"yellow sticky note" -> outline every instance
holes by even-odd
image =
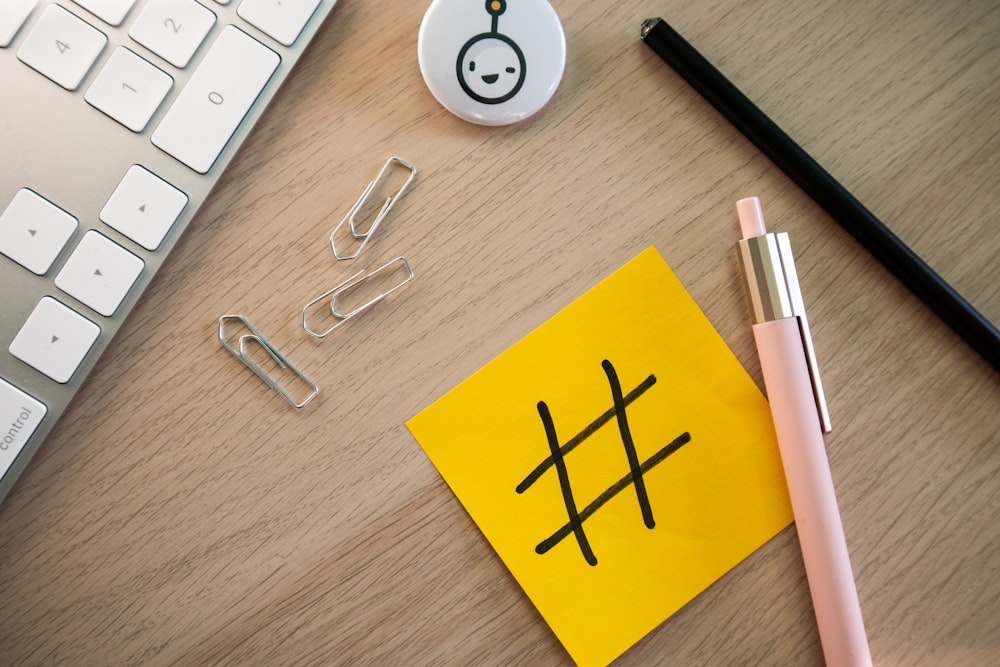
[[[574,660],[580,665],[606,665],[793,520],[770,414],[764,397],[655,249],[649,248],[408,422],[407,426]]]

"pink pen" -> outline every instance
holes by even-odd
[[[787,233],[767,233],[758,197],[738,200],[737,209],[744,238],[738,244],[740,261],[745,274],[753,312],[753,330],[775,428],[826,664],[832,667],[872,665],[872,661],[823,438],[831,430],[828,412]]]

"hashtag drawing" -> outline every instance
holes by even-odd
[[[516,487],[517,494],[523,494],[550,469],[555,469],[569,521],[535,547],[537,554],[544,554],[568,536],[573,535],[587,563],[596,567],[597,561],[582,524],[612,498],[629,486],[634,488],[644,525],[649,529],[656,527],[646,488],[644,475],[691,440],[690,433],[683,433],[644,461],[640,462],[629,427],[626,408],[656,383],[656,377],[651,374],[636,387],[624,395],[616,370],[607,359],[601,362],[611,389],[613,405],[565,443],[560,445],[551,413],[546,403],[540,400],[537,407],[547,439],[550,455],[534,468]],[[630,471],[616,481],[581,510],[577,506],[570,483],[566,456],[614,418],[616,420]]]

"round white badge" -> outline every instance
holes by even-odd
[[[505,125],[525,119],[539,110],[549,101],[559,84],[565,67],[566,49],[564,33],[557,15],[547,0],[433,0],[422,21],[418,39],[418,55],[421,72],[429,89],[442,106],[465,120],[482,125]]]

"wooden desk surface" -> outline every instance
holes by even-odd
[[[735,2],[556,2],[570,50],[562,86],[544,112],[519,126],[486,129],[460,121],[439,107],[419,77],[416,34],[427,2],[342,2],[61,422],[0,509],[0,662],[7,664],[352,664],[413,665],[568,664],[569,658],[404,426],[404,422],[650,244],[656,245],[757,382],[761,381],[734,254],[736,199],[759,194],[770,224],[793,235],[835,426],[828,447],[874,658],[879,665],[979,665],[1000,663],[1000,377],[637,39],[640,20],[660,13],[991,320],[1000,322],[1000,49],[1000,7],[994,2]],[[822,658],[794,527],[789,527],[624,655],[619,665],[818,664]],[[404,293],[322,342],[304,337],[297,322],[302,304],[352,271],[331,263],[326,236],[389,155],[404,156],[420,169],[419,179],[365,255],[372,262],[405,253],[418,275]],[[295,412],[218,346],[215,320],[242,311],[324,389],[314,405]]]

